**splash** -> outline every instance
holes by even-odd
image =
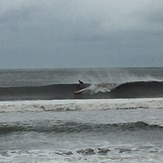
[[[105,83],[102,83],[98,84],[92,84],[87,88],[86,89],[87,94],[89,92],[91,94],[102,93],[106,93],[111,91],[112,88],[113,90],[113,84]]]

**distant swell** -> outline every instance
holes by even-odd
[[[109,124],[86,124],[73,122],[61,123],[57,124],[52,122],[52,121],[47,122],[41,123],[42,122],[31,125],[33,124],[4,124],[6,125],[0,124],[0,134],[5,134],[13,132],[20,132],[25,131],[32,132],[30,131],[37,132],[52,132],[57,133],[68,132],[66,133],[73,132],[107,132],[126,131],[145,130],[163,130],[163,126],[155,125],[151,125],[141,121],[128,123]]]
[[[96,84],[96,88],[92,88],[90,83],[85,85],[89,88],[84,92],[85,93],[79,95],[75,95],[74,92],[78,90],[78,84],[58,84],[43,86],[13,87],[1,87],[0,90],[0,100],[34,100],[41,99],[45,100],[58,99],[88,99],[115,98],[142,98],[163,97],[163,82],[157,81],[137,81],[135,82],[129,82],[121,84],[109,90],[106,84],[102,87],[101,86],[101,85]],[[95,90],[92,89],[97,89]]]

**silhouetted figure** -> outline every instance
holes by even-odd
[[[80,80],[77,80],[79,81],[79,90],[85,88],[84,84],[85,83]]]

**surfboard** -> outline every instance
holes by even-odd
[[[86,89],[86,88],[82,89],[79,89],[81,90],[75,91],[76,96],[78,94],[79,94],[83,93]]]

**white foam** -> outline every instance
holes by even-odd
[[[163,108],[163,98],[143,98],[139,99],[97,99],[77,100],[47,100],[27,101],[12,101],[0,102],[0,112],[22,112],[31,111],[29,112],[36,111],[55,111],[82,110],[100,110],[119,109],[136,109],[140,108],[149,109],[159,109]]]
[[[106,93],[106,92],[110,92],[113,87],[113,85],[109,84],[102,83],[100,84],[93,84],[91,85],[87,88],[86,89],[87,92],[90,92],[90,94],[95,94],[99,92]]]
[[[163,159],[162,155],[157,152],[153,152],[153,153],[145,149],[137,149],[136,145],[135,147],[131,146],[131,147],[125,145],[124,147],[122,146],[111,146],[104,148],[100,148],[106,150],[107,149],[111,150],[106,154],[103,154],[97,153],[99,148],[97,150],[93,148],[89,148],[79,149],[81,151],[86,151],[87,149],[91,149],[95,151],[95,153],[93,154],[86,154],[78,153],[74,150],[75,151],[69,151],[72,153],[69,155],[65,153],[70,152],[68,151],[56,151],[51,149],[26,150],[25,151],[21,150],[10,150],[2,151],[3,155],[0,155],[0,162],[6,163],[10,162],[15,163],[21,162],[50,163],[60,163],[77,162],[82,163],[89,162],[87,163],[98,162],[96,163],[105,162],[111,162],[116,163],[114,162],[128,163],[132,162],[133,163],[142,163],[147,162],[158,163],[162,163]],[[125,152],[119,152],[120,150]],[[154,150],[156,149],[152,147]],[[133,149],[135,148],[136,150]]]

